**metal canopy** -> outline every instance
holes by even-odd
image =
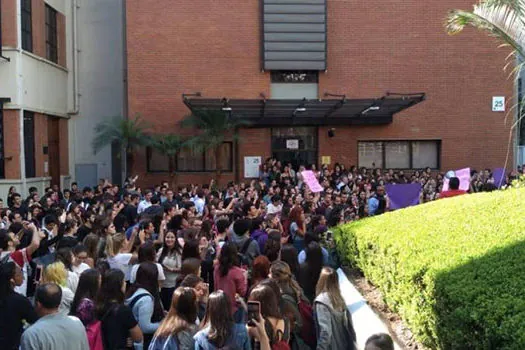
[[[392,123],[393,115],[423,101],[425,97],[425,93],[407,94],[400,94],[388,93],[380,99],[349,99],[345,98],[320,100],[316,99],[237,99],[215,98],[201,98],[199,93],[190,95],[183,95],[183,100],[186,106],[192,111],[205,109],[212,110],[221,110],[227,113],[231,113],[231,118],[239,118],[250,122],[250,126],[269,126],[292,125],[313,126],[336,125],[375,125]]]

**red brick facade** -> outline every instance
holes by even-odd
[[[337,127],[335,138],[327,138],[327,127],[319,127],[318,156],[330,155],[333,162],[342,162],[349,165],[358,163],[357,142],[363,140],[441,140],[441,169],[448,169],[469,166],[476,168],[503,166],[507,150],[510,120],[504,123],[505,113],[491,112],[492,96],[506,96],[512,106],[513,83],[502,70],[508,50],[498,48],[498,43],[485,34],[469,29],[457,36],[447,36],[443,24],[450,8],[472,8],[472,0],[418,1],[414,0],[391,3],[375,0],[363,2],[327,0],[328,22],[328,70],[319,74],[319,98],[325,93],[344,94],[349,98],[381,97],[386,92],[426,92],[426,101],[394,116],[393,124],[378,126],[357,126]],[[154,124],[157,132],[178,132],[177,124],[189,111],[181,99],[181,94],[199,91],[206,97],[258,98],[260,93],[270,96],[270,74],[260,72],[260,43],[261,33],[259,1],[232,0],[226,4],[216,1],[180,2],[176,4],[167,0],[128,0],[126,4],[129,99],[129,115],[138,113]],[[238,175],[242,177],[243,156],[271,156],[270,129],[250,129],[240,132],[243,137],[237,157]],[[135,169],[148,185],[167,178],[169,174],[147,174],[145,156],[141,153],[135,163]],[[181,183],[201,182],[212,177],[212,172],[206,176],[191,174],[178,175]],[[223,179],[234,179],[234,174],[224,175]]]
[[[1,10],[2,24],[1,28],[2,36],[2,46],[9,47],[17,47],[17,42],[18,34],[16,29],[17,27],[17,0],[3,0],[1,5]]]

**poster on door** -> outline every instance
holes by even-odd
[[[259,174],[261,162],[262,161],[260,156],[248,156],[244,157],[244,178],[259,178]]]

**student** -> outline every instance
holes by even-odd
[[[62,262],[58,261],[51,264],[46,267],[43,274],[42,279],[44,283],[53,283],[58,285],[61,289],[61,300],[59,310],[61,313],[66,315],[69,314],[71,304],[74,298],[74,293],[71,289],[67,287],[67,281],[68,273],[65,266]]]
[[[375,334],[369,337],[366,342],[364,350],[394,350],[394,344],[392,339],[389,334],[382,333],[378,333],[380,334]]]
[[[79,244],[73,248],[73,252],[75,259],[73,260],[72,269],[76,274],[80,276],[83,272],[91,268],[86,262],[88,259],[88,251],[85,245],[81,244]]]
[[[232,316],[231,303],[227,294],[221,290],[211,294],[208,300],[205,317],[202,324],[201,329],[194,337],[195,343],[195,349],[212,350],[223,348],[228,348],[242,350],[251,350],[251,344],[245,324],[235,323]]]
[[[299,276],[298,281],[310,303],[313,303],[316,294],[316,285],[318,281],[321,270],[323,266],[323,257],[321,248],[318,242],[312,241],[306,248],[306,259],[304,263],[300,265],[299,270]]]
[[[14,350],[19,348],[21,335],[23,330],[23,319],[32,325],[38,318],[29,300],[23,296],[15,292],[15,287],[21,285],[23,280],[23,276],[21,268],[15,262],[8,262],[0,265],[0,343],[3,349],[10,350]]]
[[[322,269],[316,288],[316,296],[314,305],[315,309],[317,326],[319,333],[317,349],[348,349],[350,350],[357,349],[356,342],[356,336],[352,321],[351,315],[341,294],[339,284],[337,272],[328,266]]]
[[[197,330],[195,323],[197,319],[197,296],[193,288],[187,287],[179,287],[174,292],[169,312],[158,328],[151,343],[150,348],[157,349],[164,349],[168,350],[177,348],[180,349],[194,349],[195,342],[193,338]]]
[[[99,271],[95,269],[88,269],[81,274],[77,290],[74,297],[69,314],[77,317],[81,320],[85,327],[87,327],[96,321],[96,314],[95,305],[96,297],[100,288],[101,280],[101,275]]]
[[[109,269],[103,277],[100,291],[97,297],[97,303],[96,307],[97,313],[97,317],[101,322],[101,330],[105,349],[126,349],[128,336],[132,339],[135,349],[139,350],[143,348],[143,335],[133,314],[130,308],[124,304],[124,296],[126,284],[125,285],[124,274],[120,269]]]
[[[138,322],[141,330],[144,335],[144,347],[147,348],[164,315],[164,312],[161,303],[158,285],[158,269],[154,262],[142,262],[138,269],[135,283],[133,283],[127,292],[127,298],[125,302],[132,310],[134,317]]]

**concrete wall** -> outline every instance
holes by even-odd
[[[75,166],[81,164],[98,164],[98,178],[111,178],[111,151],[109,146],[94,156],[91,144],[94,135],[94,127],[100,122],[106,120],[111,116],[123,116],[124,77],[123,57],[124,53],[123,36],[123,0],[78,0],[78,70],[79,102],[79,114],[72,117],[70,124],[70,173],[74,174]]]

